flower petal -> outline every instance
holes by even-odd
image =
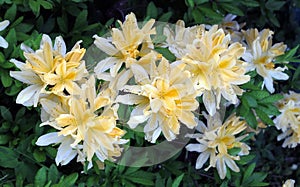
[[[39,137],[36,143],[36,145],[41,146],[47,146],[51,144],[61,143],[64,138],[63,136],[58,136],[58,133],[57,132],[53,132],[51,133],[50,133],[43,135]]]
[[[195,168],[197,169],[201,169],[205,163],[208,159],[210,155],[210,153],[208,152],[204,152],[200,154],[197,159]]]
[[[8,44],[6,40],[1,36],[0,37],[0,47],[5,48],[9,47],[8,46]]]

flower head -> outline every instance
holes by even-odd
[[[245,54],[241,57],[248,63],[248,71],[256,70],[259,75],[264,78],[264,84],[269,92],[272,93],[274,92],[273,79],[278,80],[286,80],[290,77],[286,74],[282,72],[287,68],[275,67],[274,61],[277,56],[284,54],[286,47],[283,43],[279,43],[272,45],[272,38],[273,32],[268,29],[265,29],[260,32],[256,29],[250,29],[243,32],[247,45],[247,49]]]
[[[119,21],[121,29],[113,28],[111,32],[112,36],[111,38],[105,38],[94,35],[95,40],[94,45],[110,56],[99,62],[95,68],[95,73],[99,79],[103,78],[106,70],[110,69],[110,75],[115,78],[124,62],[126,67],[126,68],[130,68],[132,64],[136,62],[139,58],[144,56],[149,53],[153,46],[152,41],[150,36],[156,33],[154,28],[152,28],[154,23],[154,19],[149,20],[140,30],[134,13],[131,13],[126,16],[124,23]]]
[[[176,22],[175,29],[174,31],[168,24],[165,28],[164,26],[164,34],[167,38],[166,37],[166,41],[163,46],[164,47],[168,47],[169,50],[179,59],[180,59],[187,53],[186,48],[186,44],[188,43],[192,43],[195,38],[195,35],[197,31],[196,27],[187,27],[186,29],[184,21],[180,20],[179,20]]]
[[[9,47],[8,46],[8,44],[6,40],[1,36],[0,37],[0,47],[5,48]],[[7,20],[3,20],[5,21],[0,22],[0,31],[4,30],[9,24],[9,21]]]
[[[129,94],[121,95],[117,99],[117,101],[128,105],[136,104],[137,106],[133,110],[128,123],[131,128],[135,128],[137,125],[147,121],[143,131],[146,133],[146,139],[154,143],[162,131],[167,140],[174,140],[179,132],[181,122],[190,128],[193,128],[196,124],[193,113],[191,112],[198,108],[198,103],[195,98],[196,97],[196,93],[189,78],[188,72],[183,72],[184,65],[182,64],[178,66],[170,64],[164,57],[160,60],[154,60],[159,62],[158,67],[154,62],[149,73],[139,65],[135,64],[133,70],[133,72],[137,85],[128,85],[124,86],[123,91]]]
[[[289,180],[286,180],[282,187],[294,187],[295,184],[295,180],[291,179],[287,179]]]
[[[284,139],[283,147],[287,147],[292,148],[296,147],[300,142],[300,94],[294,93],[295,92],[290,92],[290,94],[284,94],[285,98],[278,102],[278,107],[281,114],[274,119],[275,126],[280,130],[282,131],[282,135],[281,133],[276,139],[280,140]]]
[[[230,34],[225,35],[224,31],[215,25],[210,30],[206,31],[204,26],[199,26],[196,38],[193,43],[187,45],[187,54],[182,59],[183,63],[187,64],[186,69],[191,72],[191,77],[194,83],[194,86],[198,92],[199,96],[203,94],[203,100],[206,108],[210,115],[214,115],[219,106],[222,96],[228,101],[233,104],[236,104],[238,100],[236,95],[241,95],[243,91],[238,85],[244,84],[250,80],[250,76],[245,75],[246,71],[244,62],[239,59],[245,51],[241,44],[237,43],[230,44]]]
[[[56,103],[46,99],[42,99],[41,102],[43,109],[50,114],[49,120],[45,121],[40,125],[49,125],[58,130],[56,138],[60,140],[61,143],[65,145],[66,150],[78,148],[84,156],[88,162],[91,162],[93,156],[95,155],[102,162],[107,159],[112,160],[117,156],[120,156],[122,150],[119,145],[127,142],[120,138],[126,133],[115,125],[118,118],[117,113],[118,105],[112,105],[109,95],[104,91],[99,94],[96,94],[94,77],[92,76],[86,83],[81,86],[81,91],[79,97],[75,96],[68,98],[66,102]],[[45,135],[38,139],[38,144],[42,144],[46,140]],[[56,157],[60,157],[59,152]],[[69,137],[68,139],[61,137]],[[68,144],[64,142],[68,140]]]
[[[237,135],[247,128],[245,121],[240,120],[240,118],[233,115],[231,116],[222,124],[219,113],[215,113],[214,116],[204,114],[207,120],[207,126],[202,122],[200,120],[197,129],[200,133],[190,135],[186,135],[191,138],[195,138],[200,144],[190,144],[185,147],[189,151],[195,151],[200,153],[200,154],[196,162],[196,169],[202,168],[206,161],[210,158],[210,162],[208,167],[205,169],[207,170],[211,167],[216,167],[218,172],[221,179],[224,179],[226,175],[226,165],[232,170],[239,173],[239,169],[234,160],[239,160],[240,156],[249,154],[250,147],[246,144],[240,141],[247,135],[244,135],[237,137]],[[240,148],[240,152],[236,155],[230,155],[229,150],[233,148]]]
[[[52,42],[49,36],[43,35],[40,49],[35,51],[23,45],[25,59],[27,61],[23,63],[14,59],[10,60],[22,71],[11,71],[10,75],[20,81],[30,85],[19,94],[17,98],[17,102],[26,106],[30,106],[32,105],[37,106],[39,99],[45,95],[54,94],[60,96],[67,96],[71,94],[79,93],[80,88],[77,82],[86,76],[87,76],[87,72],[84,61],[82,59],[86,49],[80,48],[80,41],[76,43],[70,52],[66,53],[66,47],[62,37],[56,37],[54,47],[52,47]]]

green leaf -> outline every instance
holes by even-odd
[[[33,153],[33,156],[37,162],[43,162],[47,159],[46,158],[45,152],[40,151],[36,149],[35,149]]]
[[[29,0],[29,6],[31,10],[32,10],[36,17],[39,15],[40,11],[40,5],[37,1],[33,0]]]
[[[266,8],[270,10],[278,10],[287,2],[283,1],[273,0],[268,0],[265,5]]]
[[[62,17],[57,17],[57,23],[59,27],[59,28],[62,32],[67,33],[68,31],[68,25],[67,20]]]
[[[269,92],[268,92],[264,90],[255,90],[248,93],[255,98],[257,100],[261,100],[269,96],[270,95]]]
[[[13,85],[5,90],[5,94],[9,96],[13,96],[17,94],[18,92],[19,94],[19,91],[23,88],[16,86],[14,83]]]
[[[5,39],[8,41],[10,42],[8,43],[17,43],[17,41],[16,32],[14,28],[12,29],[10,29]]]
[[[247,179],[248,181],[248,179],[252,174],[255,168],[256,164],[254,163],[253,163],[249,166],[248,166],[244,173],[243,178],[243,184]]]
[[[268,115],[263,111],[258,108],[255,109],[257,115],[262,121],[263,122],[266,124],[273,125],[274,125],[274,123],[272,119],[270,119]]]
[[[11,149],[6,147],[0,146],[0,166],[6,168],[15,168],[18,164],[18,155]]]
[[[244,15],[243,11],[236,6],[231,5],[233,4],[225,3],[220,3],[220,6],[229,13],[230,13],[240,16],[244,16]]]
[[[31,31],[34,26],[33,24],[21,23],[17,26],[16,27],[16,31],[24,33],[26,33],[30,31]],[[19,34],[18,32],[17,34]]]
[[[273,12],[268,11],[267,14],[267,15],[269,19],[276,27],[280,27],[280,23],[276,16]]]
[[[43,167],[39,169],[35,176],[34,182],[34,186],[39,187],[43,187],[45,184],[47,180],[47,171],[45,167]]]
[[[234,156],[240,153],[241,152],[241,148],[237,147],[235,147],[230,149],[229,148],[228,153],[233,156]]]
[[[254,0],[244,0],[240,2],[242,3],[242,4],[248,7],[259,7],[260,6],[259,2],[258,2]]]
[[[194,2],[198,5],[208,2],[210,1],[208,0],[194,0]]]
[[[13,118],[11,113],[8,108],[7,108],[4,106],[0,106],[0,110],[1,116],[2,116],[4,120],[11,122],[13,121]]]
[[[60,176],[59,177],[59,172],[57,168],[54,164],[52,164],[49,169],[48,176],[48,180],[51,181],[53,182],[51,183],[57,183],[58,180]]]
[[[248,106],[253,108],[256,107],[257,107],[257,102],[255,98],[249,94],[245,93],[247,94],[245,94],[242,96],[242,100],[243,102],[247,102]]]
[[[139,177],[129,176],[125,176],[123,177],[133,182],[134,183],[140,184],[148,186],[153,186],[154,184],[155,183],[151,180]]]
[[[4,145],[8,143],[11,138],[9,135],[5,134],[0,134],[0,145]]]
[[[249,186],[254,187],[267,186],[271,185],[270,184],[265,182],[257,182],[256,181],[252,182]]]
[[[222,21],[223,17],[223,16],[212,9],[208,7],[201,6],[197,8],[201,11],[199,12],[203,12],[204,15],[208,17],[216,20],[216,22],[218,22]]]
[[[176,59],[176,58],[173,53],[170,52],[169,49],[160,47],[156,47],[155,50],[161,54],[168,60],[171,62],[175,61]]]
[[[261,182],[266,178],[268,174],[266,173],[260,172],[256,172],[247,179],[252,182],[248,184],[250,185],[248,186],[256,186],[257,184],[257,183]]]
[[[199,9],[193,9],[192,12],[192,16],[196,23],[200,23],[199,24],[204,22],[204,16],[200,11]]]
[[[241,156],[239,161],[238,159],[236,162],[241,165],[243,165],[247,164],[251,161],[257,156],[253,154],[248,154],[250,155]]]
[[[261,103],[265,103],[269,104],[270,103],[274,103],[281,99],[283,99],[283,95],[279,94],[276,94],[272,95],[266,98],[262,99],[257,102]]]
[[[60,187],[73,186],[77,180],[78,176],[78,173],[74,173],[69,175],[68,176],[59,182],[60,183],[52,186],[54,187]]]
[[[157,8],[153,2],[152,1],[148,4],[147,8],[146,15],[150,17],[151,18],[157,18],[158,14],[158,12]]]
[[[6,20],[10,20],[11,22],[15,19],[17,10],[17,8],[16,4],[12,4],[12,6],[8,9],[7,10],[4,16],[5,21]]]
[[[87,10],[84,10],[80,12],[75,21],[75,22],[73,30],[80,30],[87,26],[87,17],[88,13],[87,15]]]
[[[165,13],[159,17],[158,21],[164,22],[168,22],[170,18],[171,18],[173,13],[170,11],[166,13]]]
[[[252,110],[252,109],[250,110],[249,111],[246,116],[244,116],[246,121],[248,125],[254,129],[256,129],[257,125],[257,120]]]
[[[42,0],[39,0],[40,5],[43,6],[44,9],[52,9],[53,7],[54,6],[50,3],[51,1],[50,2]]]
[[[185,0],[185,4],[189,7],[193,8],[195,5],[193,0]]]
[[[180,184],[185,174],[184,173],[182,174],[175,179],[172,184],[172,187],[178,187]]]

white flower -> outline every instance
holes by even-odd
[[[165,58],[162,58],[157,67],[155,60],[149,73],[147,71],[137,64],[133,65],[132,69],[137,85],[126,85],[123,90],[128,94],[118,96],[117,101],[129,105],[137,104],[131,113],[131,116],[128,122],[129,128],[134,128],[146,121],[147,121],[144,130],[147,140],[155,144],[157,137],[162,133],[168,141],[175,139],[177,134],[179,134],[180,122],[192,129],[196,124],[192,111],[196,110],[198,107],[198,103],[196,100],[196,93],[190,80],[187,72],[182,71],[185,65],[183,64],[176,66],[171,65]]]
[[[291,179],[287,179],[289,180],[286,180],[282,187],[294,187],[295,181],[296,180]]]
[[[9,47],[8,46],[8,44],[6,40],[1,36],[0,37],[0,47],[5,48]],[[0,31],[4,30],[9,24],[9,21],[7,20],[0,22]]]
[[[29,86],[20,92],[17,98],[17,103],[22,104],[25,106],[32,106],[36,107],[39,101],[42,97],[54,94],[58,96],[65,97],[69,95],[78,93],[80,89],[78,82],[88,75],[85,67],[85,63],[82,59],[86,49],[80,48],[80,41],[76,43],[70,52],[66,53],[66,47],[62,37],[56,37],[54,45],[53,47],[50,36],[44,34],[40,44],[40,49],[34,51],[25,45],[21,45],[21,49],[24,50],[24,55],[26,59],[25,63],[12,59],[11,61],[20,71],[10,71],[10,76],[24,83],[29,84]]]
[[[281,114],[277,116],[274,120],[275,125],[278,129],[282,131],[282,135],[281,133],[277,138],[278,141],[284,139],[284,141],[282,147],[286,147],[293,148],[297,146],[300,142],[300,94],[294,93],[295,92],[290,92],[290,94],[285,94],[283,99],[282,100],[278,102],[278,107]]]
[[[268,29],[264,29],[259,34],[257,29],[251,29],[243,32],[247,43],[247,48],[246,52],[242,57],[248,64],[248,71],[256,70],[257,73],[264,78],[264,82],[263,86],[266,86],[267,90],[272,94],[275,90],[273,84],[273,79],[278,80],[286,80],[290,77],[286,74],[282,72],[288,68],[284,67],[275,67],[274,60],[277,56],[284,54],[286,47],[283,43],[279,43],[272,45],[272,38],[273,32]]]
[[[188,151],[192,151],[199,152],[200,154],[197,159],[196,164],[196,169],[201,169],[208,159],[210,159],[209,166],[204,170],[207,170],[211,167],[216,167],[219,175],[221,179],[224,179],[226,175],[226,165],[232,170],[236,172],[240,171],[238,167],[235,162],[235,160],[239,160],[240,156],[249,154],[250,147],[246,144],[240,141],[248,135],[244,135],[237,137],[236,136],[246,129],[246,122],[241,120],[234,115],[230,116],[223,125],[218,112],[213,116],[204,114],[207,120],[207,126],[205,126],[203,122],[199,121],[198,124],[197,129],[200,133],[186,135],[187,137],[194,138],[200,143],[198,144],[189,144],[185,147]],[[241,149],[238,155],[230,155],[228,150],[233,148],[239,148]]]

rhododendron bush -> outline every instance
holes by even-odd
[[[299,68],[297,54],[298,46],[290,48],[282,41],[274,40],[275,32],[267,28],[253,28],[244,23],[236,21],[236,15],[226,14],[216,23],[204,22],[197,23],[197,13],[193,12],[195,24],[181,19],[172,24],[156,19],[157,9],[152,2],[147,8],[148,18],[143,22],[137,19],[134,12],[130,12],[114,24],[110,22],[110,29],[92,33],[93,28],[104,27],[96,23],[89,25],[78,18],[87,16],[87,12],[81,12],[75,21],[73,29],[86,28],[91,34],[82,38],[74,32],[73,43],[63,37],[73,36],[68,34],[43,32],[16,34],[14,26],[20,23],[6,21],[0,22],[0,29],[8,32],[6,40],[0,36],[0,46],[11,51],[6,53],[10,80],[16,82],[17,86],[6,91],[7,95],[15,96],[14,102],[23,106],[16,114],[12,114],[3,106],[0,111],[4,119],[1,128],[1,133],[10,128],[6,121],[15,122],[27,138],[11,141],[9,137],[0,147],[3,156],[0,160],[0,167],[7,168],[0,172],[0,184],[8,186],[15,185],[54,186],[140,186],[203,186],[207,185],[236,186],[263,186],[274,185],[293,186],[299,182],[298,158],[286,155],[286,159],[294,159],[291,166],[284,166],[291,172],[274,184],[266,177],[273,167],[263,162],[267,157],[270,163],[279,160],[277,168],[282,168],[285,160],[277,155],[276,144],[281,150],[292,151],[298,150],[300,142],[300,117]],[[29,4],[35,15],[39,16],[39,9],[33,9],[34,2],[49,10],[54,4],[46,1],[31,1]],[[66,30],[63,20],[68,18],[62,16],[57,22],[61,30]],[[37,172],[32,175],[24,174],[31,166]],[[187,1],[188,8],[196,6],[193,1]],[[22,24],[19,29],[28,27],[28,23]],[[25,140],[30,142],[32,148],[26,146]],[[12,37],[13,33],[18,40],[14,43]],[[32,150],[32,157],[24,152]],[[11,176],[13,169],[16,174],[15,179]],[[274,141],[268,144],[263,143],[269,139]],[[31,112],[25,116],[25,108]],[[25,156],[29,161],[20,159]],[[11,7],[8,11],[17,11]]]

